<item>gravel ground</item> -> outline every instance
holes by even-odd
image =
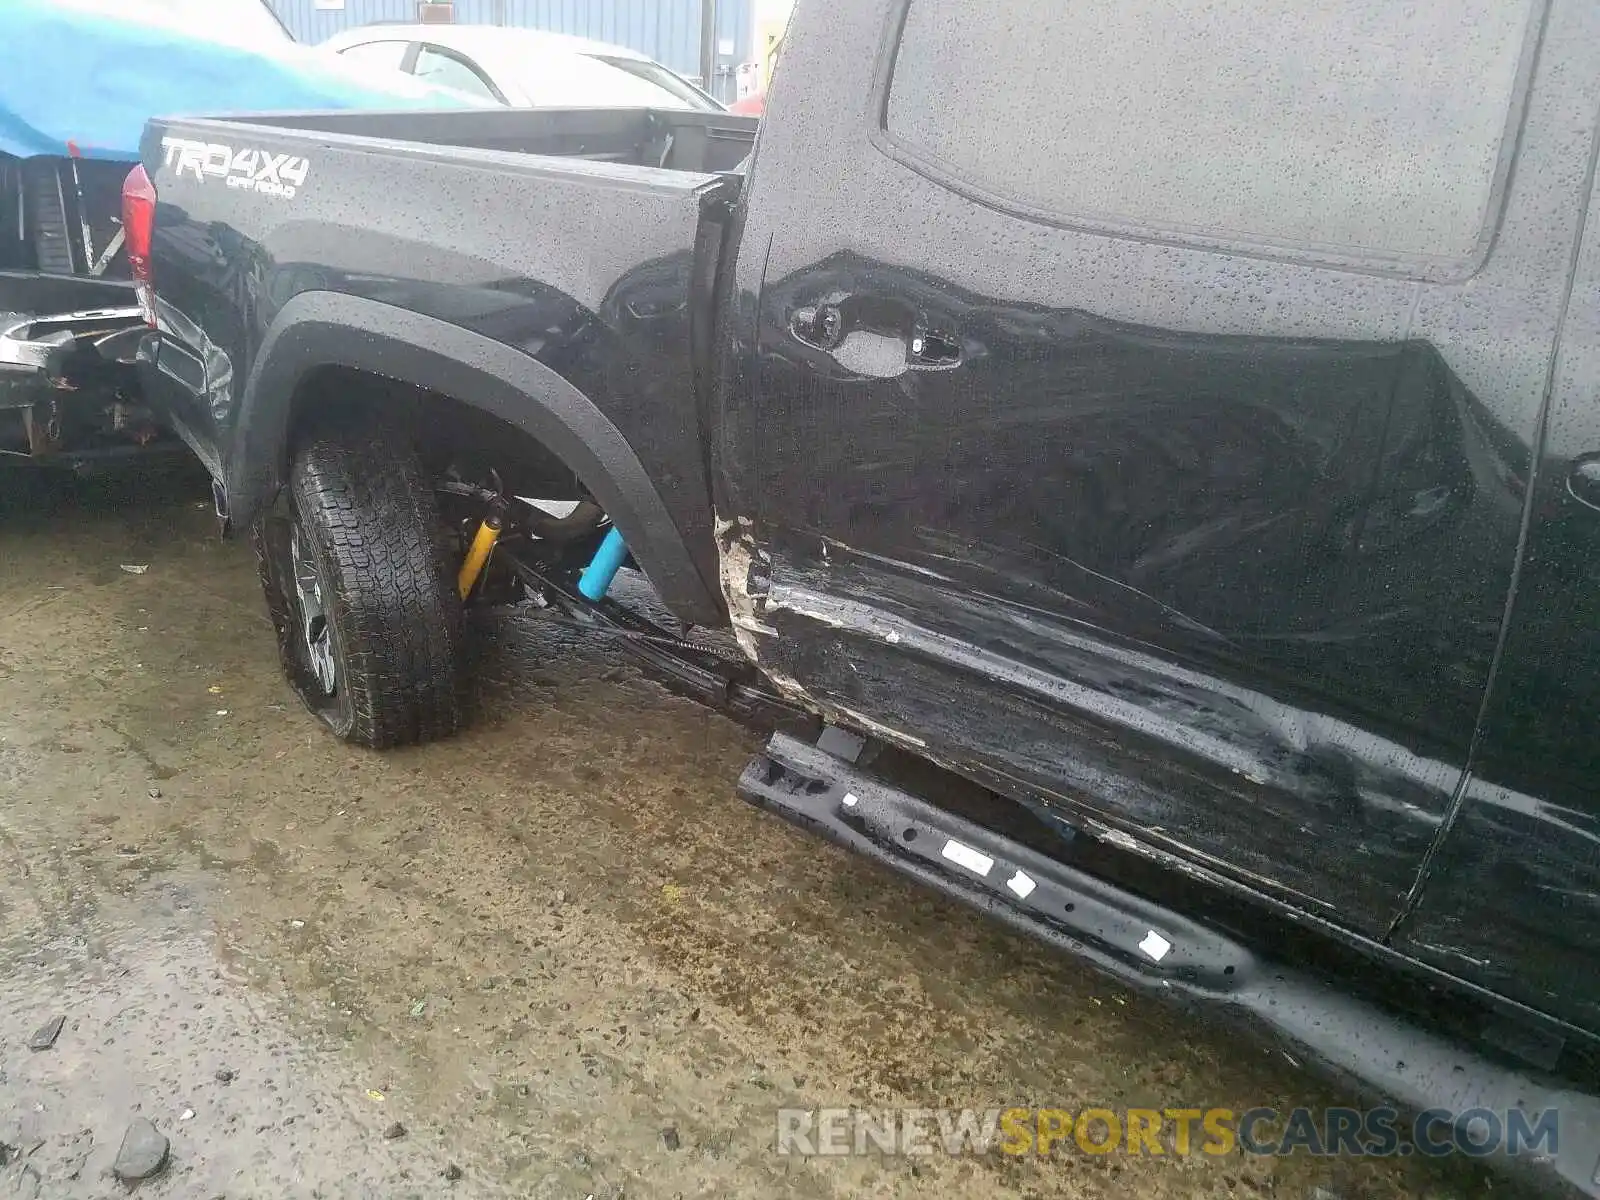
[[[171,1144],[160,1173],[138,1188],[140,1199],[174,1197],[1115,1197],[1507,1197],[1505,1182],[1425,1163],[1082,1156],[799,1159],[774,1153],[778,1107],[928,1105],[1286,1107],[1348,1100],[1273,1054],[1186,1019],[741,804],[732,788],[758,737],[646,680],[608,649],[528,615],[496,614],[477,623],[483,661],[472,730],[447,744],[378,756],[337,745],[301,710],[282,682],[247,548],[216,540],[202,477],[180,468],[80,481],[0,475],[0,1140],[0,1196],[123,1197],[112,1168],[129,1123],[144,1116]],[[57,1015],[65,1021],[50,1049],[29,1049],[30,1036]]]

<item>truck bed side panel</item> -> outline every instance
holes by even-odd
[[[199,361],[205,401],[182,419],[191,440],[231,479],[239,447],[239,414],[254,357],[285,303],[310,289],[367,298],[485,335],[538,360],[591,400],[634,448],[705,580],[715,580],[710,515],[690,365],[689,302],[700,193],[711,177],[675,171],[219,122],[152,122],[143,158],[160,195],[153,266],[164,317]]]

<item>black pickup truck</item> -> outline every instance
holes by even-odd
[[[739,784],[745,796],[1149,989],[1244,1018],[1289,1048],[1430,1117],[1415,1137],[1498,1148],[1515,1122],[1558,1109],[1559,1135],[1514,1160],[1600,1196],[1600,221],[1592,223],[1600,131],[1600,20],[1588,0],[1465,0],[1459,5],[1193,6],[1170,0],[1070,6],[1022,0],[799,0],[764,120],[640,110],[326,116],[152,122],[132,194],[158,196],[151,249],[133,264],[153,326],[139,349],[148,394],[211,468],[225,519],[254,533],[288,671],[304,699],[341,737],[379,747],[457,728],[461,605],[504,595],[475,546],[524,582],[569,578],[612,530],[682,625],[729,628],[775,692],[819,725],[776,735]],[[292,164],[293,182],[265,188],[239,162]]]

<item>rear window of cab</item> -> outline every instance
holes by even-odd
[[[1272,0],[1124,0],[1099,4],[1083,0],[906,0],[883,107],[882,144],[910,166],[992,205],[1049,221],[1203,242],[1415,266],[1451,274],[1480,262],[1493,232],[1531,71],[1543,0],[1326,0],[1304,5]]]

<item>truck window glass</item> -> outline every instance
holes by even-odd
[[[1039,4],[1024,0],[909,0],[886,106],[885,131],[891,143],[997,201],[1054,217],[1229,241],[1441,262],[1475,258],[1490,219],[1542,0],[1324,0],[1316,4],[1286,4],[1279,0],[1131,0]]]

